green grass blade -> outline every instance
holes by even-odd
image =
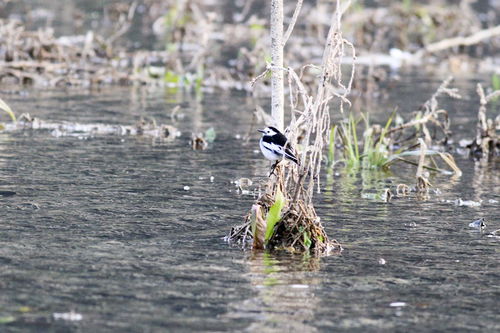
[[[492,83],[492,89],[495,90],[500,90],[500,75],[496,74],[493,74],[491,79]]]
[[[304,231],[303,234],[303,242],[304,246],[308,249],[310,249],[311,245],[312,245],[312,241],[309,236],[309,233],[306,231]]]
[[[275,202],[271,207],[268,213],[266,219],[267,223],[265,239],[266,244],[272,236],[274,231],[274,227],[277,222],[281,220],[281,212],[283,208],[285,203],[285,199],[281,191],[278,188],[275,195]]]
[[[359,150],[359,144],[357,136],[356,127],[357,129],[357,123],[351,113],[351,129],[353,137],[353,143],[355,151],[355,156],[357,161],[359,161],[360,157]]]

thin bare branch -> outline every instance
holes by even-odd
[[[285,46],[293,30],[295,25],[303,3],[303,0],[298,0],[292,18],[284,35],[282,43],[283,47]]]

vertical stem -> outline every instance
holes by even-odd
[[[271,79],[272,95],[272,116],[275,122],[276,127],[280,130],[284,130],[284,74],[282,69],[283,67],[283,0],[272,0],[271,3],[271,55],[272,75]]]

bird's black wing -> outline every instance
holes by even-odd
[[[262,139],[263,147],[279,156],[283,156],[284,155],[283,150],[283,146],[277,143],[273,136],[263,136]]]
[[[279,133],[278,133],[273,136],[267,138],[267,141],[274,144],[275,152],[276,153],[285,157],[291,160],[298,165],[298,161],[293,151],[289,145],[287,145],[288,140],[283,134]]]
[[[276,144],[281,146],[285,146],[285,145],[288,140],[282,133],[277,133],[271,137],[271,140]]]

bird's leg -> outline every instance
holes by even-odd
[[[280,161],[281,160],[277,160],[273,165],[272,163],[271,170],[269,176],[270,178],[273,175],[276,168]]]

